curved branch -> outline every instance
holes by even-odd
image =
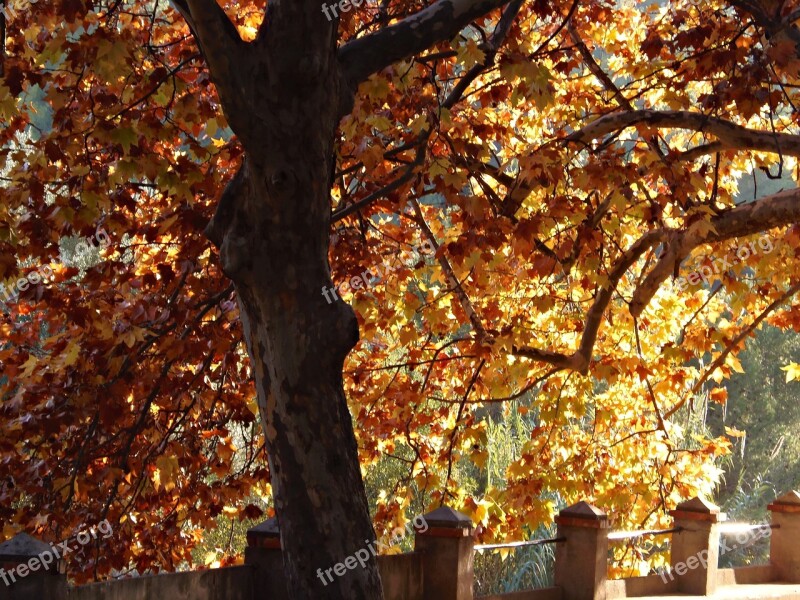
[[[439,0],[430,6],[386,28],[347,43],[339,49],[338,56],[345,78],[351,87],[355,87],[371,75],[394,63],[414,55],[440,42],[449,40],[473,21],[508,3],[510,0]]]
[[[500,20],[488,42],[486,50],[486,57],[483,62],[475,65],[464,75],[442,104],[442,108],[450,109],[459,101],[471,83],[489,66],[494,64],[497,52],[505,40],[512,25],[522,5],[523,0],[511,0],[503,13]],[[333,212],[331,218],[332,223],[337,221],[367,206],[397,189],[415,177],[415,170],[424,162],[427,151],[426,145],[433,128],[427,128],[422,130],[413,144],[418,146],[415,160],[407,166],[402,176],[381,189],[350,205]],[[396,149],[383,155],[385,159],[392,152],[398,152]]]
[[[635,317],[639,316],[664,281],[676,270],[676,266],[698,245],[749,235],[777,227],[800,222],[800,189],[792,189],[769,196],[756,202],[742,205],[721,214],[706,222],[698,222],[685,231],[660,229],[649,232],[640,238],[618,259],[609,275],[607,284],[599,290],[588,313],[579,349],[571,355],[530,347],[512,347],[512,354],[586,374],[602,320],[618,283],[622,277],[645,252],[659,244],[665,244],[665,249],[657,264],[635,291],[630,306],[630,312]]]
[[[726,148],[724,144],[718,141],[717,141],[697,146],[683,152],[674,157],[673,160],[680,161],[692,161],[707,155],[714,154],[725,150]]]
[[[172,0],[173,5],[187,23],[196,42],[207,63],[213,79],[228,114],[235,113],[239,95],[236,91],[236,82],[242,66],[242,52],[246,49],[246,45],[239,35],[238,31],[225,12],[214,0]]]
[[[426,221],[417,198],[412,198],[411,202],[414,209],[416,220],[425,236],[435,249],[435,255],[454,293],[468,317],[473,328],[478,342],[482,345],[492,343],[491,337],[487,333],[479,316],[469,296],[458,279],[447,257],[439,251],[441,246]]]
[[[395,180],[389,183],[383,187],[371,193],[365,197],[351,204],[335,210],[331,215],[331,223],[334,223],[354,213],[383,198],[401,187],[413,179],[416,173],[416,169],[423,164],[426,154],[427,149],[424,143],[419,146],[414,160],[408,166],[403,169],[403,174]]]
[[[579,349],[571,355],[562,354],[529,347],[516,347],[512,348],[512,354],[551,364],[555,366],[580,372],[586,375],[602,320],[603,315],[620,280],[630,267],[647,251],[663,241],[668,232],[660,229],[649,232],[637,240],[617,261],[608,276],[608,282],[597,293],[593,303],[587,315]]]
[[[684,406],[688,399],[696,393],[708,379],[725,361],[728,355],[747,337],[773,312],[793,296],[800,291],[800,283],[794,285],[766,308],[750,325],[744,328],[713,362],[684,398],[683,398],[664,415],[664,418],[669,418],[683,406]]]
[[[690,111],[670,111],[636,110],[608,114],[566,137],[566,141],[577,142],[588,145],[594,140],[629,127],[640,124],[659,127],[685,129],[711,134],[718,138],[721,147],[717,146],[715,151],[722,149],[747,149],[759,151],[779,153],[796,157],[800,156],[800,135],[767,132],[749,129],[726,120]]]
[[[665,251],[655,266],[635,292],[630,307],[631,314],[635,317],[639,316],[665,280],[676,271],[680,263],[700,244],[722,241],[738,237],[750,235],[776,227],[800,223],[800,189],[793,189],[777,193],[752,203],[740,205],[717,216],[706,222],[698,222],[687,230],[670,232]]]

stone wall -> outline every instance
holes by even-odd
[[[672,512],[674,528],[655,532],[610,532],[607,515],[584,501],[560,511],[557,538],[532,543],[556,543],[555,587],[488,596],[477,600],[611,600],[636,597],[662,597],[675,594],[695,597],[800,599],[800,493],[792,492],[777,499],[769,508],[772,513],[770,565],[719,570],[716,555],[725,516],[715,505],[697,498],[682,503]],[[62,563],[32,572],[9,586],[0,584],[0,600],[290,600],[283,572],[280,534],[276,521],[271,520],[249,530],[244,566],[118,580],[68,588]],[[473,557],[475,552],[472,523],[466,516],[445,506],[425,515],[426,528],[416,531],[414,552],[377,557],[386,600],[473,600]],[[607,580],[609,543],[645,535],[671,535],[671,569],[663,574],[617,580]],[[33,562],[51,547],[23,533],[0,546],[0,569],[11,570]],[[320,598],[326,597],[321,583]],[[763,529],[763,525],[749,527]]]
[[[69,588],[66,600],[254,600],[253,579],[255,569],[251,566],[240,566],[200,571],[130,578]]]

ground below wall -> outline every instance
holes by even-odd
[[[677,597],[694,600],[766,600],[800,600],[800,584],[769,583],[771,584],[743,585],[724,586],[719,588],[713,596],[694,596],[683,594],[672,594],[668,596],[648,596],[646,600],[670,600]]]

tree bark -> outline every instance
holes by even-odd
[[[206,235],[219,247],[223,269],[236,285],[265,435],[290,597],[300,599],[382,599],[382,591],[376,561],[371,552],[366,569],[358,566],[339,578],[329,569],[375,540],[360,470],[356,440],[342,382],[343,360],[359,339],[355,312],[338,298],[330,304],[321,290],[332,286],[329,262],[330,186],[334,163],[334,139],[340,113],[341,79],[333,48],[293,48],[299,41],[271,37],[268,46],[286,44],[282,49],[269,48],[241,60],[243,93],[253,105],[248,114],[237,114],[231,121],[248,125],[241,138],[247,158],[223,195]]]
[[[357,320],[351,308],[337,297],[330,304],[322,290],[332,286],[329,262],[330,193],[335,163],[334,142],[339,119],[351,110],[356,86],[372,73],[454,35],[472,20],[505,4],[509,0],[439,0],[433,5],[390,26],[337,48],[338,19],[327,20],[317,2],[270,2],[255,41],[244,43],[216,0],[172,0],[188,24],[206,60],[229,123],[244,148],[247,159],[224,192],[206,234],[219,249],[223,269],[236,286],[265,434],[290,596],[294,599],[380,600],[383,596],[376,560],[370,550],[366,568],[355,567],[338,578],[330,569],[374,540],[352,423],[343,389],[342,370],[345,357],[358,340]]]

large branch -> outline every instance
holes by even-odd
[[[728,150],[752,150],[777,153],[788,156],[800,156],[800,135],[752,130],[722,119],[687,111],[632,110],[629,103],[615,87],[608,88],[626,110],[605,115],[561,140],[567,143],[576,142],[587,146],[597,139],[635,125],[641,124],[656,127],[687,129],[714,135],[717,140],[665,157],[658,146],[656,137],[648,137],[648,144],[663,160],[678,161],[691,161],[705,155]],[[512,217],[530,193],[531,187],[529,182],[519,179],[512,185],[503,210],[505,216]],[[596,66],[590,68],[601,81],[607,81],[607,76]],[[481,164],[472,160],[472,169]],[[498,170],[490,166],[484,165],[480,168]],[[548,144],[560,141],[554,140],[542,146],[539,151]]]
[[[666,233],[662,230],[654,230],[644,235],[619,257],[608,275],[608,282],[597,291],[592,305],[588,312],[579,349],[570,355],[529,347],[516,347],[512,348],[512,354],[551,364],[557,367],[565,368],[587,374],[593,350],[602,321],[603,316],[611,300],[619,282],[630,267],[646,252],[664,240]]]
[[[800,58],[800,32],[794,23],[800,16],[796,10],[782,18],[780,8],[784,3],[777,3],[778,9],[771,14],[761,2],[744,0],[729,0],[730,4],[752,17],[755,23],[766,30],[767,36],[772,42],[776,41],[785,36],[795,43],[797,53]]]
[[[740,205],[715,217],[710,220],[711,229],[698,224],[685,231],[672,232],[660,260],[636,290],[630,305],[630,313],[635,316],[640,315],[664,281],[675,272],[679,265],[698,245],[750,235],[781,226],[800,223],[800,189],[792,189],[777,193],[752,203]]]
[[[568,136],[565,140],[582,143],[588,145],[594,140],[632,126],[641,124],[656,127],[686,129],[710,134],[716,137],[723,149],[745,149],[776,153],[792,156],[800,156],[800,135],[767,132],[749,129],[726,120],[690,111],[670,111],[636,110],[634,111],[616,112],[604,116]]]
[[[351,86],[356,86],[371,75],[392,64],[412,56],[438,43],[452,38],[474,20],[508,3],[510,0],[439,0],[430,6],[388,27],[349,42],[339,49],[338,57],[347,81]]]
[[[517,346],[512,349],[512,354],[583,373],[587,372],[603,317],[621,278],[645,252],[659,244],[665,244],[665,249],[657,264],[635,291],[630,306],[631,315],[638,317],[661,285],[675,270],[676,266],[697,246],[704,243],[716,242],[757,233],[777,227],[800,222],[800,188],[777,193],[753,203],[741,205],[711,219],[712,228],[704,227],[698,223],[684,231],[664,229],[653,230],[643,236],[618,258],[608,276],[608,281],[596,294],[592,305],[588,312],[579,348],[571,354],[560,353],[533,347]]]
[[[486,55],[484,61],[473,66],[454,87],[442,104],[442,108],[451,109],[456,103],[460,101],[471,83],[485,70],[494,64],[498,51],[504,42],[524,0],[510,0],[485,48]],[[383,188],[352,204],[336,210],[332,213],[331,222],[335,222],[355,212],[384,197],[389,193],[399,188],[413,178],[416,170],[425,160],[428,140],[434,129],[429,127],[422,130],[412,144],[417,146],[416,158],[406,167],[403,175]],[[388,151],[383,157],[389,156]],[[396,149],[389,152],[398,152]]]
[[[242,58],[246,45],[239,35],[236,28],[222,8],[217,4],[216,0],[172,0],[173,4],[187,23],[199,48],[205,59],[226,111],[229,116],[241,109],[237,87],[235,83],[242,68]]]

